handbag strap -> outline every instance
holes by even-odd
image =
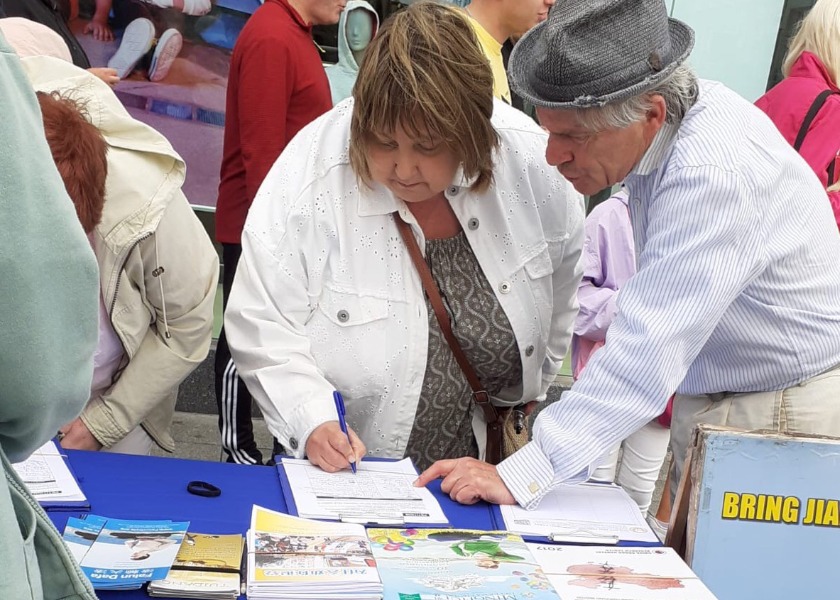
[[[449,316],[445,308],[438,288],[427,262],[424,258],[409,224],[404,221],[398,212],[394,212],[394,217],[402,238],[407,248],[413,263],[419,275],[425,292],[431,304],[437,320],[455,358],[473,391],[473,400],[482,409],[486,423],[496,423],[499,414],[490,402],[489,395],[483,387],[457,339],[452,331]]]
[[[812,123],[814,119],[830,95],[839,93],[829,89],[823,91],[817,96],[807,112],[793,145],[794,148],[798,153],[802,145]]]

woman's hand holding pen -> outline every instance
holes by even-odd
[[[317,426],[310,435],[306,443],[306,455],[311,463],[328,472],[334,472],[344,469],[349,469],[351,462],[359,462],[366,453],[366,447],[352,429],[348,428],[348,432],[352,445],[348,441],[348,436],[342,432],[338,421],[329,421]]]

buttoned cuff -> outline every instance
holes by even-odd
[[[554,478],[554,471],[551,463],[536,443],[532,441],[503,461],[497,467],[497,471],[505,484],[516,500],[518,504],[527,509],[536,508],[543,496],[550,491]]]

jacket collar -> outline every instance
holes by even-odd
[[[632,175],[644,176],[649,175],[655,171],[661,166],[668,151],[679,128],[669,123],[664,123],[654,137],[653,141],[644,154],[641,160],[631,172]]]
[[[294,7],[292,7],[288,0],[266,0],[267,2],[271,2],[279,5],[285,9],[296,23],[304,30],[308,32],[312,32],[312,24],[306,22]]]
[[[810,79],[819,79],[825,86],[825,87],[834,91],[840,91],[840,88],[834,83],[823,62],[817,56],[810,52],[804,50],[791,67],[789,77],[800,77]]]

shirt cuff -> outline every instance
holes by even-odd
[[[551,490],[554,477],[554,472],[551,462],[543,453],[538,445],[532,441],[503,461],[497,467],[497,472],[519,505],[529,510],[535,508],[543,497]]]

